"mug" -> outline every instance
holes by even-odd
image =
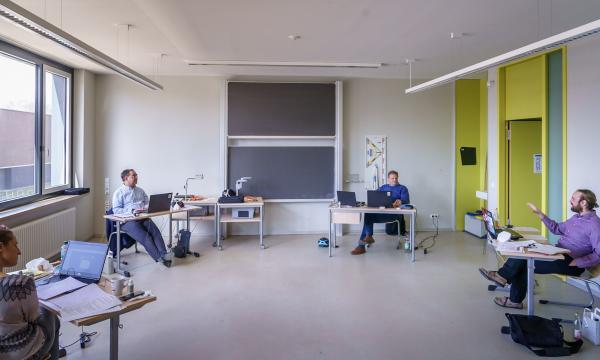
[[[124,288],[126,279],[124,278],[113,278],[111,281],[111,286],[113,295],[117,296],[121,295]]]

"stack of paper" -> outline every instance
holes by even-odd
[[[539,253],[547,255],[550,255],[565,254],[570,252],[570,250],[550,245],[536,243],[528,248],[528,252],[532,252]]]
[[[71,277],[66,278],[66,279],[45,285],[37,287],[37,295],[40,300],[47,300],[57,296],[86,286],[86,284],[78,280]]]
[[[535,241],[531,240],[528,240],[524,241],[516,241],[498,242],[496,247],[497,251],[504,252],[524,252],[524,249],[529,247],[536,243]]]
[[[66,321],[70,321],[87,317],[105,312],[110,309],[123,304],[118,298],[101,290],[96,284],[91,284],[73,292],[44,302],[42,303],[58,312],[62,320]]]

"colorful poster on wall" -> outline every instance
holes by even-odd
[[[366,138],[366,161],[365,180],[366,190],[375,190],[377,189],[386,182],[387,164],[387,136],[369,135]]]

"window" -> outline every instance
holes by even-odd
[[[0,209],[11,207],[37,200],[47,195],[58,192],[71,186],[71,86],[72,70],[64,66],[4,43],[0,42]]]
[[[44,141],[43,145],[44,153],[44,165],[43,169],[44,177],[44,191],[63,189],[69,185],[70,166],[69,162],[70,144],[69,108],[70,78],[67,73],[48,67],[44,67],[45,86],[44,93],[44,104],[45,110],[43,126],[44,131]]]

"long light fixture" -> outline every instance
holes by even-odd
[[[467,75],[482,71],[495,66],[537,53],[555,48],[590,35],[600,32],[600,19],[594,21],[569,30],[500,55],[464,68],[412,87],[405,90],[406,94],[414,93],[437,86],[451,82]]]
[[[9,0],[0,0],[0,15],[11,21],[48,39],[100,65],[112,70],[125,77],[149,88],[154,90],[163,89],[162,85],[155,82],[98,50],[78,39]]]
[[[384,65],[381,63],[362,63],[330,62],[297,62],[275,61],[238,61],[216,60],[186,60],[186,63],[191,66],[256,66],[279,67],[327,67],[350,68],[379,68]]]

